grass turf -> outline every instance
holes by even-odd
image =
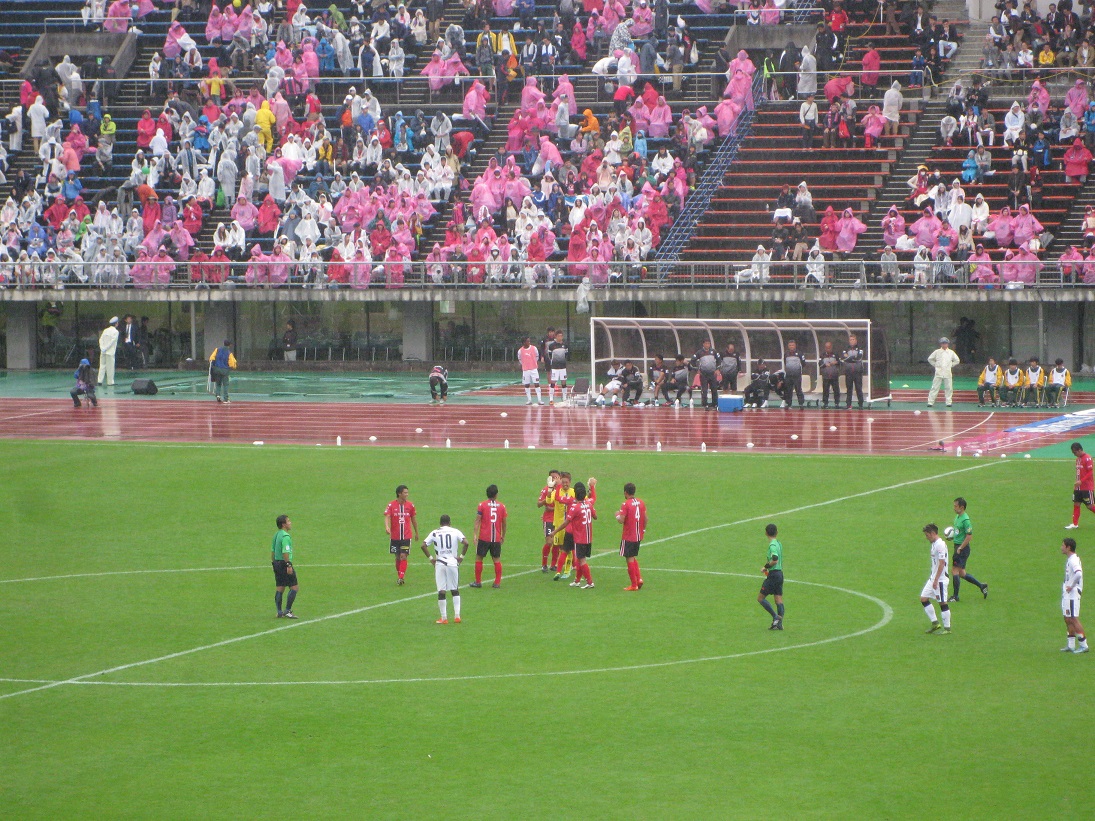
[[[1036,817],[1082,813],[1082,772],[1095,764],[1087,736],[1095,711],[1081,692],[1090,658],[1057,653],[1065,641],[1057,603],[1072,464],[1053,460],[970,460],[603,453],[441,452],[4,442],[2,580],[99,573],[111,575],[0,583],[6,640],[0,671],[5,679],[81,680],[0,700],[0,738],[6,751],[0,789],[11,817],[256,817],[281,811],[308,817],[420,817],[455,812],[471,817],[751,817],[774,810],[796,818],[904,818],[937,811],[941,799],[955,818]],[[380,515],[397,482],[409,484],[423,535],[445,511],[467,532],[486,483],[497,482],[511,515],[503,589],[463,590],[465,623],[439,628],[430,566],[414,551],[406,587],[395,587]],[[601,479],[592,591],[578,591],[539,572],[540,525],[534,502],[547,469],[556,465]],[[987,602],[964,585],[951,636],[930,636],[917,597],[929,568],[923,522],[950,523],[950,499],[967,496],[976,533],[969,571],[992,585]],[[290,512],[302,588],[294,625],[274,620],[268,549],[276,513]],[[641,559],[647,586],[629,594],[613,516],[626,480],[636,481],[652,517]],[[774,634],[755,600],[768,520],[778,522],[785,547],[787,630]],[[5,681],[0,697],[43,684]],[[369,683],[272,685],[280,681]]]

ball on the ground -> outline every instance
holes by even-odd
[[[506,412],[501,412],[500,415],[503,419],[504,418],[508,417],[508,413]]]
[[[754,443],[750,442],[746,444],[746,446],[749,450],[750,449],[754,448]]]
[[[1006,453],[1001,453],[999,457],[1003,459],[1008,457]]]
[[[1032,454],[1026,453],[1028,454],[1024,454],[1024,458],[1028,459],[1032,458],[1031,455]]]
[[[868,417],[867,421],[868,423],[872,423],[875,421],[873,417]]]
[[[373,442],[377,441],[377,437],[374,435],[369,437],[369,441],[372,442]]]
[[[799,438],[800,437],[796,434],[792,434],[790,438],[793,440],[797,441]]]
[[[834,432],[837,431],[837,427],[835,425],[831,425],[829,428],[830,432]]]
[[[460,425],[466,425],[466,420],[462,419],[458,421],[459,426]]]
[[[944,528],[943,533],[944,537],[949,538],[953,537],[954,533],[954,528],[949,526]]]
[[[423,431],[423,429],[421,428],[416,428],[415,431],[416,434],[421,434]]]
[[[921,415],[921,411],[918,409],[916,410],[914,410],[914,415]]]

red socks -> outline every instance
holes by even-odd
[[[1081,512],[1081,506],[1074,504],[1072,524],[1078,526]]]
[[[549,555],[551,551],[552,546],[551,542],[546,542],[542,549],[542,566],[547,567]]]
[[[585,579],[588,584],[593,585],[590,568],[588,564],[583,564],[581,569],[584,574]]]
[[[402,558],[397,561],[397,571],[399,579],[403,579],[405,575],[407,569],[408,561],[406,558]]]
[[[477,584],[481,583],[482,572],[483,568],[483,563],[480,559],[475,562],[474,569],[475,581]]]
[[[494,564],[495,573],[495,577],[494,584],[500,585],[502,577],[502,563],[497,561]]]
[[[562,573],[565,565],[566,553],[560,551],[557,560],[555,561],[556,573]]]
[[[552,543],[551,550],[551,567],[556,567],[558,563],[558,560],[560,553],[559,547]]]
[[[638,587],[641,577],[637,560],[632,559],[627,561],[627,567],[628,573],[632,586]]]

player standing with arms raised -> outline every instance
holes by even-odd
[[[526,397],[526,405],[532,405],[532,388],[535,387],[538,406],[543,404],[539,372],[539,365],[541,358],[539,351],[531,342],[531,338],[526,336],[523,341],[523,345],[518,351],[518,358],[522,371],[522,383]]]
[[[439,522],[440,526],[429,534],[421,546],[423,552],[434,566],[438,597],[440,617],[435,623],[444,625],[448,623],[446,591],[449,591],[452,597],[455,623],[461,623],[461,607],[459,589],[459,567],[469,547],[468,541],[460,531],[451,527],[451,518],[447,515],[441,515]],[[428,547],[434,547],[435,555],[431,556]],[[463,550],[458,553],[458,548],[462,545]]]
[[[401,484],[395,490],[396,497],[385,509],[385,530],[390,540],[390,553],[394,555],[397,574],[397,585],[403,585],[407,568],[409,551],[412,537],[418,539],[418,531],[415,505],[409,501],[409,488]]]
[[[949,584],[949,577],[947,572],[948,560],[946,542],[939,537],[937,525],[929,524],[922,529],[930,545],[931,572],[922,590],[921,603],[932,625],[927,632],[934,633],[942,628],[942,634],[950,634],[951,616],[947,602],[947,588]],[[936,617],[933,602],[939,602],[942,626]]]
[[[1062,652],[1085,653],[1089,651],[1084,630],[1079,618],[1083,583],[1082,563],[1076,552],[1076,541],[1071,538],[1065,538],[1062,543],[1061,551],[1066,557],[1065,575],[1062,590],[1062,611],[1067,632],[1067,645]]]
[[[544,538],[544,544],[542,550],[542,572],[549,572],[555,565],[558,559],[559,550],[551,534],[554,517],[554,490],[560,479],[560,472],[554,469],[549,472],[547,483],[540,493],[537,506],[543,508],[542,523]]]
[[[758,596],[758,602],[773,617],[769,630],[783,630],[783,621],[784,611],[783,596],[782,543],[777,539],[778,531],[775,524],[768,524],[764,530],[769,540],[766,562],[762,569],[765,578]],[[768,595],[772,595],[776,605],[776,610],[766,600]]]
[[[1073,522],[1064,529],[1078,529],[1082,506],[1086,506],[1090,511],[1095,512],[1095,465],[1091,455],[1087,454],[1079,442],[1071,444],[1071,450],[1076,458],[1076,482],[1074,487]]]
[[[980,583],[977,579],[967,573],[966,566],[971,549],[970,545],[972,537],[972,523],[966,510],[967,504],[963,497],[959,497],[954,500],[953,507],[955,514],[952,536],[954,550],[952,562],[953,582],[953,593],[948,601],[959,601],[960,584],[963,579],[979,588],[985,598],[987,598],[988,585]]]
[[[554,405],[555,390],[558,385],[561,391],[561,401],[565,402],[567,398],[567,359],[569,350],[564,341],[564,334],[562,330],[557,330],[555,336],[555,341],[547,343],[547,357],[550,370],[549,381],[549,405]]]
[[[506,534],[507,516],[505,505],[497,501],[498,488],[494,483],[485,488],[487,499],[478,505],[473,530],[477,535],[476,563],[474,567],[475,581],[469,586],[480,589],[484,558],[489,552],[493,559],[495,574],[493,588],[499,588],[502,576],[502,564],[500,560],[501,548]]]
[[[628,573],[631,584],[623,589],[626,591],[636,591],[642,588],[644,582],[641,576],[637,558],[647,524],[647,515],[645,503],[636,498],[636,486],[631,482],[624,484],[625,499],[616,515],[616,520],[623,525],[620,553],[626,560]]]

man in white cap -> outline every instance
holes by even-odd
[[[928,363],[934,367],[935,373],[930,391],[929,391],[927,404],[929,408],[933,406],[941,385],[944,387],[946,405],[949,409],[952,405],[953,387],[952,371],[954,366],[960,364],[960,360],[957,354],[949,347],[950,343],[948,338],[942,337],[939,341],[940,347],[931,353],[927,359]]]
[[[120,319],[114,315],[110,320],[108,325],[102,332],[99,339],[100,355],[100,364],[97,377],[98,386],[104,385],[104,381],[107,386],[115,386],[115,360],[119,334],[117,327]]]

